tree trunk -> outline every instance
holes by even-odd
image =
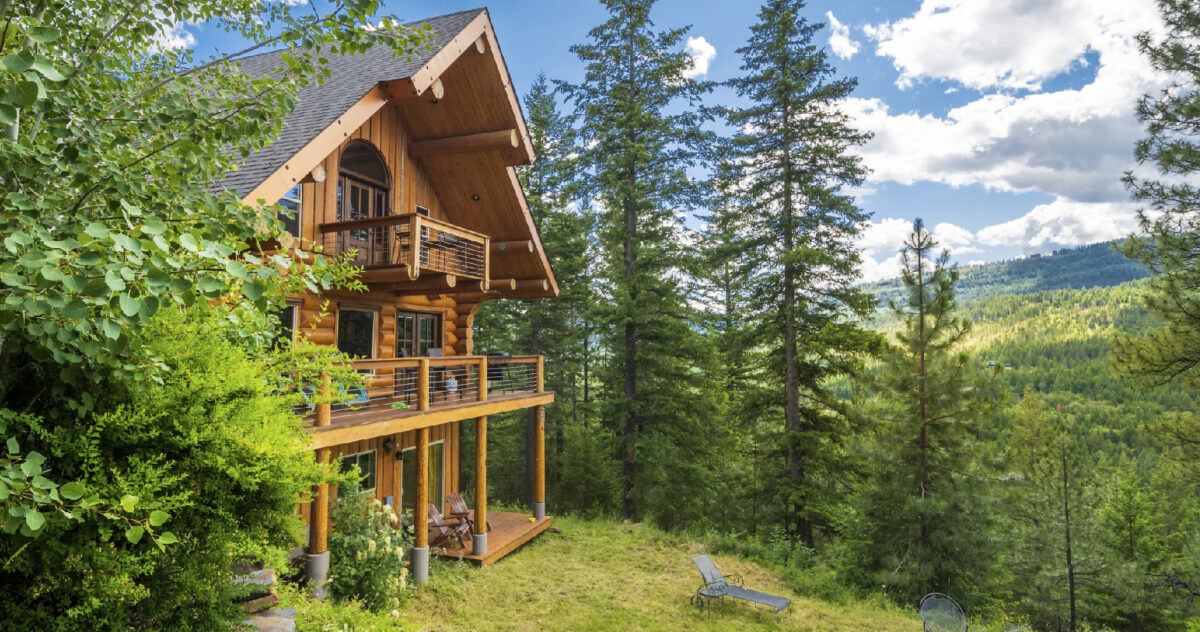
[[[1076,592],[1070,520],[1070,512],[1068,474],[1066,451],[1064,446],[1061,457],[1062,473],[1065,549],[1068,581],[1069,599],[1069,632],[1074,632],[1076,628]]]
[[[624,440],[626,452],[623,465],[622,518],[632,520],[636,515],[634,495],[635,488],[637,432],[639,427],[637,415],[637,312],[638,295],[635,272],[636,253],[635,242],[637,231],[637,202],[635,195],[638,174],[635,130],[631,128],[625,131],[627,145],[625,150],[628,163],[626,169],[626,191],[624,195],[624,273],[629,295],[623,343],[624,350],[623,389],[626,402]],[[635,65],[637,56],[632,32],[628,36],[627,84],[632,96],[636,91],[637,81]]]

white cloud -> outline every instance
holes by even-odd
[[[833,15],[832,11],[827,11],[826,15],[831,32],[829,39],[829,44],[833,53],[842,59],[850,59],[859,51],[860,43],[850,38],[850,30],[848,26],[842,23]]]
[[[859,128],[874,131],[875,137],[862,149],[865,162],[873,170],[868,184],[933,182],[954,186],[978,186],[1002,192],[1041,192],[1054,199],[1018,219],[980,230],[974,244],[953,243],[956,254],[977,250],[976,245],[1009,245],[1035,249],[1116,238],[1134,227],[1134,211],[1120,177],[1134,165],[1132,146],[1145,133],[1133,114],[1137,98],[1167,86],[1167,79],[1154,71],[1137,49],[1135,35],[1143,31],[1162,32],[1154,0],[1099,2],[1088,0],[925,0],[913,17],[864,29],[877,43],[877,54],[892,58],[902,88],[930,79],[949,83],[936,92],[967,88],[979,91],[978,98],[944,113],[895,112],[879,98],[850,98],[843,104]],[[1094,54],[1099,63],[1087,73],[1075,72],[1067,87],[1043,92],[1044,84],[1086,63],[1085,54]]]
[[[934,226],[932,233],[936,241],[938,241],[942,247],[953,248],[967,246],[973,242],[975,237],[971,231],[954,224],[946,222],[941,222]]]
[[[1013,245],[1022,247],[1023,252],[1036,252],[1064,246],[1076,246],[1119,238],[1130,234],[1136,227],[1136,205],[1129,203],[1083,203],[1060,198],[1049,203],[1036,206],[1028,214],[1010,221],[986,227],[978,231],[978,240],[988,246]]]
[[[195,35],[187,30],[183,22],[177,22],[169,29],[161,28],[156,32],[152,38],[156,49],[162,51],[173,50],[193,47],[196,43]]]
[[[692,67],[684,72],[685,77],[692,78],[707,75],[712,60],[717,54],[716,49],[702,36],[697,37],[689,37],[686,42],[685,50],[692,60]]]

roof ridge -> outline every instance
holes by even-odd
[[[453,16],[483,12],[488,12],[487,7],[480,7],[471,9],[427,17],[405,23],[401,26],[410,27]],[[288,48],[277,48],[265,51],[231,59],[230,62],[239,62],[267,55],[278,54],[289,49]]]

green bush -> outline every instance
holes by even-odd
[[[94,414],[71,423],[65,415],[53,423],[15,417],[8,433],[23,437],[23,447],[45,454],[49,479],[77,481],[102,498],[132,498],[138,512],[165,512],[168,518],[160,529],[172,532],[177,541],[161,549],[146,538],[128,538],[125,523],[92,513],[81,524],[68,519],[49,522],[37,538],[0,537],[0,556],[7,561],[0,571],[0,618],[13,628],[44,630],[209,630],[225,632],[242,616],[233,601],[239,590],[229,585],[231,563],[251,558],[281,563],[283,550],[295,544],[301,526],[296,513],[297,501],[325,476],[308,449],[309,439],[286,399],[272,394],[267,383],[278,383],[268,361],[223,338],[219,312],[194,308],[185,316],[174,310],[162,310],[145,332],[145,343],[163,363],[152,381],[110,381]]]
[[[355,482],[342,488],[331,512],[333,527],[329,540],[331,575],[329,589],[332,596],[339,601],[360,600],[365,607],[374,612],[386,612],[400,609],[407,594],[407,572],[405,554],[412,544],[407,529],[400,528],[392,509],[379,502],[371,492],[361,490]]]

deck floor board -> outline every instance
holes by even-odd
[[[459,549],[457,541],[450,541],[448,548],[433,549],[433,553],[438,556],[469,561],[480,566],[486,566],[497,561],[515,550],[549,528],[552,520],[549,516],[531,523],[532,515],[506,512],[488,512],[488,519],[492,526],[488,534],[488,553],[483,556],[477,556],[470,553],[471,542],[468,538],[466,549]]]

